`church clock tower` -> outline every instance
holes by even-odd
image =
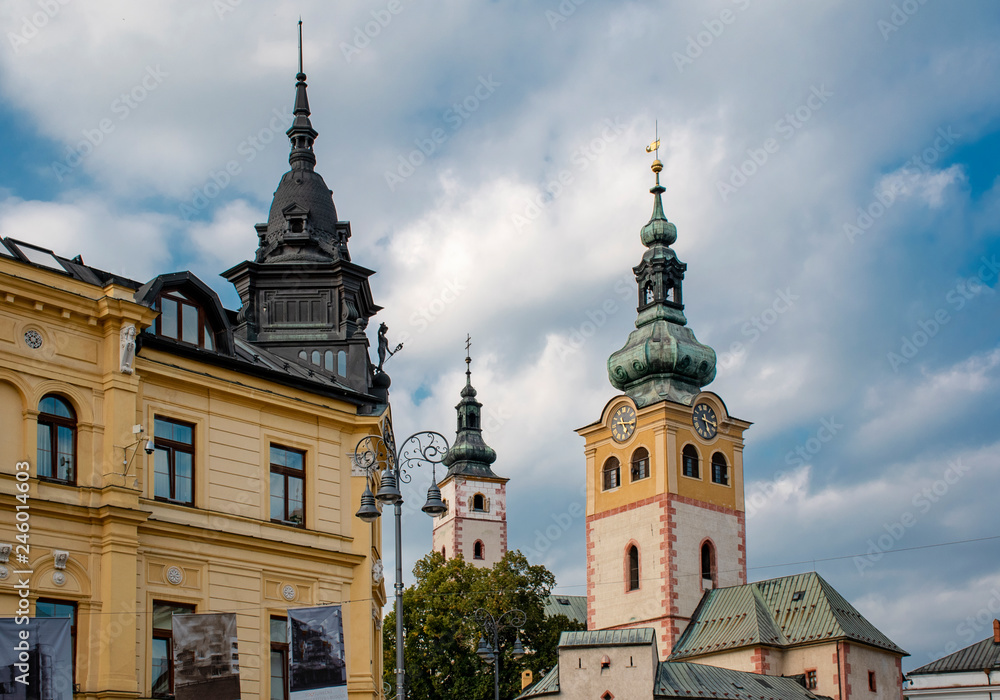
[[[623,393],[607,403],[598,421],[577,431],[585,440],[587,480],[587,509],[586,513],[588,629],[656,628],[660,654],[666,658],[707,589],[746,583],[745,515],[743,481],[743,432],[752,424],[729,415],[722,398],[702,389],[715,378],[715,351],[697,341],[684,316],[682,284],[686,268],[670,246],[676,241],[677,228],[664,217],[659,176],[663,166],[658,159],[651,166],[656,175],[653,214],[639,235],[646,250],[634,271],[638,287],[637,321],[624,347],[612,354],[607,363],[610,382]]]
[[[476,398],[477,392],[471,383],[471,358],[467,352],[467,382],[461,393],[461,399],[457,407],[457,430],[455,442],[444,457],[443,464],[448,467],[448,472],[439,484],[443,498],[448,505],[448,511],[435,519],[433,533],[433,549],[449,559],[461,555],[467,561],[481,567],[492,567],[507,551],[506,492],[507,479],[494,474],[491,466],[497,457],[496,452],[483,441],[481,425],[482,405]]]

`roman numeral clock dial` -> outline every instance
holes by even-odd
[[[698,434],[705,440],[710,440],[714,438],[718,431],[718,419],[712,407],[704,403],[698,403],[693,410],[692,419],[693,426]]]
[[[623,405],[616,410],[611,419],[611,430],[613,439],[618,442],[624,442],[630,438],[634,432],[636,427],[636,413],[634,408],[630,405]]]

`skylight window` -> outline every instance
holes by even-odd
[[[793,602],[802,600],[804,597],[805,591],[797,591],[795,592],[794,592],[791,599]]]
[[[62,272],[67,271],[50,251],[19,242],[16,245],[17,249],[32,263]]]

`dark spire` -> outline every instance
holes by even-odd
[[[291,143],[289,162],[292,167],[302,167],[312,170],[316,164],[316,160],[313,150],[313,145],[318,134],[312,126],[309,117],[311,113],[308,102],[306,76],[303,70],[302,49],[302,22],[300,18],[299,23],[299,71],[296,77],[296,93],[293,114],[295,115],[293,123],[286,133]]]
[[[654,196],[653,214],[641,230],[640,237],[646,250],[640,263],[633,268],[638,287],[637,320],[625,346],[611,355],[608,361],[609,380],[616,388],[625,392],[640,408],[664,400],[686,404],[715,378],[716,355],[712,348],[698,342],[693,333],[686,325],[682,292],[682,283],[687,266],[679,260],[671,246],[677,239],[677,228],[664,215],[661,196],[665,189],[660,183],[659,175],[664,166],[657,158],[651,165],[657,181],[650,191]]]
[[[466,348],[467,382],[461,393],[461,402],[456,406],[457,414],[457,430],[455,442],[444,457],[443,464],[449,468],[446,477],[456,475],[499,479],[490,466],[497,458],[496,452],[483,441],[481,426],[481,414],[482,404],[476,400],[477,393],[471,382],[471,336],[467,336]]]

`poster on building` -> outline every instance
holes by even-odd
[[[288,617],[291,631],[290,659],[289,664],[290,700],[348,700],[343,621],[341,606],[333,605],[320,607],[288,610]]]
[[[172,638],[174,669],[174,693],[176,700],[240,700],[240,688],[236,617],[234,613],[214,614],[174,614],[172,618]]]
[[[67,618],[21,618],[0,618],[0,698],[7,700],[73,700],[73,668],[71,620]]]

